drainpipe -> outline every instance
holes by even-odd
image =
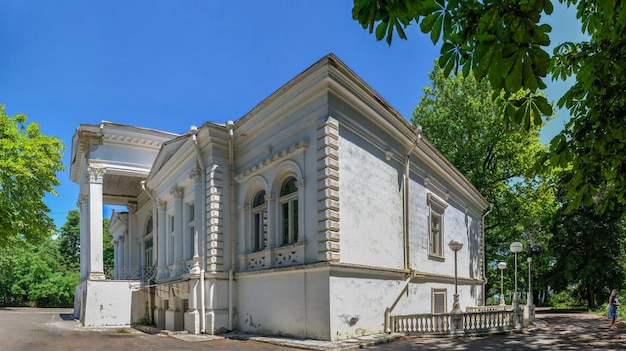
[[[204,281],[206,261],[206,235],[200,235],[201,242],[200,246],[202,251],[201,257],[200,278],[200,298],[201,320],[200,333],[206,333],[206,322],[205,299],[205,288]],[[201,170],[201,183],[205,193],[206,189],[206,177],[205,166],[202,158],[200,146],[198,145],[197,136],[197,127],[192,125],[190,129],[198,163]],[[200,233],[207,233],[205,228],[206,224],[205,218],[206,214],[206,201],[202,201]]]
[[[154,265],[157,269],[147,280],[148,285],[150,285],[150,281],[156,277],[158,271],[158,212],[156,209],[156,200],[148,190],[146,185],[146,181],[144,179],[141,183],[142,190],[148,195],[153,202],[153,210],[155,214],[154,228],[153,233],[155,233],[154,238],[156,239],[154,240],[156,247],[156,256],[155,260]],[[149,311],[149,315],[152,320],[153,314],[151,303],[152,294],[148,293]]]
[[[228,287],[229,291],[228,302],[228,320],[229,330],[233,330],[233,286],[235,259],[235,233],[236,235],[235,226],[235,208],[234,177],[233,173],[234,169],[233,163],[234,161],[233,138],[233,133],[234,121],[228,121],[226,125],[228,130],[229,138],[229,179],[230,225],[230,259],[229,280]]]
[[[486,297],[485,292],[487,281],[486,271],[485,256],[485,217],[491,213],[495,204],[491,203],[490,202],[488,211],[482,216],[482,229],[483,251],[483,281],[484,279],[482,292],[483,296],[483,305],[486,305],[486,300],[485,302]]]

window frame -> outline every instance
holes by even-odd
[[[444,201],[436,197],[432,193],[427,193],[427,201],[429,210],[428,219],[428,255],[429,259],[440,261],[445,260],[444,238],[445,232],[445,211],[448,206]],[[433,224],[436,219],[439,227],[437,231],[435,231]]]
[[[434,314],[446,314],[447,312],[448,301],[447,294],[447,289],[443,288],[431,288],[431,313]],[[437,296],[443,296],[442,311],[438,311]]]
[[[250,252],[257,252],[262,251],[268,248],[268,227],[269,223],[268,210],[268,205],[267,196],[265,190],[260,190],[255,193],[252,204],[251,213],[251,228],[250,237],[251,239]],[[257,201],[262,198],[262,203]]]
[[[299,196],[298,181],[296,177],[292,175],[290,175],[283,180],[279,192],[278,204],[279,222],[279,232],[280,246],[290,245],[298,242],[299,236]],[[286,187],[291,181],[295,187],[295,189],[288,193],[284,193],[287,191]],[[285,209],[287,213],[285,216]]]

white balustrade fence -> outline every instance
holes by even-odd
[[[410,335],[478,335],[491,334],[514,331],[521,331],[523,325],[523,317],[521,309],[516,310],[501,308],[489,308],[468,308],[468,312],[437,314],[389,315],[390,331],[393,333],[402,333]]]

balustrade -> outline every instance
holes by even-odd
[[[508,310],[501,308],[485,308],[484,305],[482,310],[476,307],[468,308],[468,312],[457,313],[431,314],[390,315],[391,332],[396,333],[403,333],[413,335],[463,335],[491,334],[516,330],[519,325],[515,323],[515,313],[521,314],[521,311]],[[452,320],[453,316],[459,318],[462,322],[459,326],[459,330],[452,330]],[[518,319],[523,317],[517,316]]]

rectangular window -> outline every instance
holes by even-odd
[[[442,314],[447,312],[447,289],[435,289],[433,288],[431,292],[432,294],[431,301],[432,299],[432,305],[431,309],[433,314]]]
[[[265,249],[267,245],[267,233],[268,217],[266,211],[261,211],[254,214],[254,234],[253,251],[260,251]]]
[[[195,206],[193,202],[187,205],[188,216],[187,214],[188,219],[188,238],[189,238],[185,248],[188,255],[187,259],[190,259],[196,254],[195,249],[196,236],[195,229],[195,220],[194,222],[195,214]]]
[[[448,205],[442,200],[429,193],[427,196],[429,210],[428,227],[429,231],[428,235],[429,241],[429,258],[442,261],[444,258],[444,228],[445,210]]]
[[[298,199],[296,198],[286,202],[282,203],[281,210],[281,214],[282,240],[282,245],[291,244],[297,242],[298,238]]]
[[[145,240],[144,249],[144,266],[148,267],[152,267],[153,263],[153,240],[152,238]]]
[[[175,243],[174,240],[175,222],[175,218],[172,214],[171,216],[168,216],[169,222],[169,232],[170,234],[168,240],[168,247],[166,248],[168,265],[174,263],[174,247]]]
[[[431,210],[430,217],[431,217],[430,224],[430,229],[431,233],[430,238],[430,254],[435,256],[442,257],[443,255],[442,246],[441,219],[441,215]]]

